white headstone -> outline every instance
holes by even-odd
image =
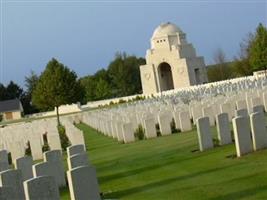
[[[149,119],[144,119],[144,123],[145,135],[147,139],[152,138],[158,137],[157,136],[156,128],[155,126],[155,122],[154,118],[147,118]]]
[[[51,150],[53,151],[48,151],[44,153],[44,161],[47,162],[51,163],[51,166],[54,173],[54,176],[56,180],[56,182],[59,187],[63,187],[66,186],[65,174],[64,169],[62,157],[62,153],[61,150]]]
[[[78,144],[80,145],[73,145],[67,148],[67,156],[69,157],[75,154],[77,154],[85,152],[85,146],[82,144]]]
[[[209,118],[210,126],[214,126],[215,125],[214,112],[212,106],[208,106],[210,107],[205,107],[202,109],[203,115],[203,117],[207,117]]]
[[[21,170],[22,174],[22,179],[23,181],[33,178],[33,174],[32,170],[33,160],[31,156],[26,156],[16,159],[15,164],[15,168],[19,170]]]
[[[60,200],[60,196],[58,188],[54,178],[50,176],[41,176],[39,177],[33,178],[24,182],[24,188],[26,199],[27,200]]]
[[[263,112],[256,112],[258,113],[253,113],[250,115],[250,119],[251,129],[252,134],[253,148],[255,151],[261,149],[266,148],[267,146],[267,133],[265,117]]]
[[[237,155],[239,157],[250,152],[252,152],[252,144],[250,132],[249,118],[247,117],[238,116],[232,120],[233,122],[233,126],[235,141],[235,143]]]
[[[25,198],[24,192],[23,188],[22,175],[20,170],[16,170],[10,169],[5,171],[4,171],[0,173],[0,187],[2,186],[7,187],[11,187],[14,193],[15,199],[22,200],[26,199]]]
[[[81,153],[73,155],[72,156],[67,158],[68,168],[69,170],[80,166],[89,166],[89,161],[87,153],[83,152],[84,153]]]
[[[0,199],[3,200],[15,200],[17,198],[16,193],[15,193],[13,188],[11,187],[0,187]]]
[[[72,200],[101,200],[97,178],[95,168],[91,166],[82,166],[69,170],[67,173],[69,188],[71,199]]]
[[[217,128],[218,138],[220,142],[220,145],[223,145],[232,143],[231,133],[229,125],[229,121],[228,114],[226,113],[221,113],[216,116],[216,124]]]
[[[207,149],[213,148],[213,143],[212,136],[210,130],[210,122],[208,117],[203,117],[198,119],[197,120],[197,130],[199,145],[200,151],[203,151]]]
[[[171,130],[170,121],[170,117],[166,114],[161,114],[161,112],[158,116],[158,120],[161,133],[161,135],[170,135],[172,133]]]
[[[0,150],[0,172],[3,171],[8,170],[9,168],[8,156],[8,152],[5,150]]]
[[[192,130],[191,119],[190,120],[190,115],[188,111],[184,111],[179,113],[180,125],[181,132],[189,131]]]
[[[235,115],[236,117],[240,116],[244,117],[248,117],[248,113],[247,109],[239,109],[235,111]]]
[[[134,132],[133,128],[132,123],[125,123],[122,125],[123,131],[123,135],[124,143],[128,143],[133,142],[135,141]]]

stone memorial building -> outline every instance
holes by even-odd
[[[140,70],[142,85],[143,93],[147,95],[164,91],[169,90],[186,87],[193,85],[202,84],[207,82],[207,75],[204,61],[204,57],[198,57],[194,48],[192,44],[188,43],[186,39],[186,34],[179,28],[175,25],[169,22],[162,24],[156,28],[151,39],[151,49],[148,49],[146,55],[146,65],[140,66]]]

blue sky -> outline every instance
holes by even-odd
[[[178,25],[187,35],[188,41],[193,43],[199,55],[204,56],[206,64],[210,64],[215,50],[222,47],[230,61],[238,52],[240,43],[249,32],[253,32],[259,23],[267,24],[267,0],[258,1],[254,0],[240,1],[236,0],[228,1],[140,1],[133,2],[127,1],[27,1],[1,0],[1,6],[1,49],[1,59],[0,82],[5,84],[12,80],[24,86],[24,78],[33,70],[38,73],[42,72],[50,59],[54,57],[75,71],[79,77],[95,73],[98,69],[107,67],[109,63],[114,57],[115,53],[119,51],[144,57],[146,51],[150,46],[150,38],[154,30],[160,23],[169,21]]]

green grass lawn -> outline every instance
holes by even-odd
[[[259,151],[245,156],[241,158],[234,157],[235,153],[235,147],[233,144],[212,149],[205,152],[194,151],[198,149],[196,130],[185,133],[173,134],[170,136],[161,137],[153,139],[140,141],[130,144],[121,144],[114,140],[105,136],[100,135],[94,130],[83,124],[77,125],[84,133],[88,155],[92,164],[96,167],[98,179],[101,191],[106,199],[145,200],[232,200],[242,199],[243,200],[267,199],[267,150]],[[61,194],[62,199],[70,199],[67,190],[63,190]],[[215,131],[213,127],[213,135]]]

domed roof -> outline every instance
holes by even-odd
[[[176,25],[169,22],[165,23],[163,23],[158,26],[155,30],[152,36],[152,40],[154,38],[156,38],[168,35],[173,35],[177,33],[181,33],[182,31],[181,29],[176,26]]]

